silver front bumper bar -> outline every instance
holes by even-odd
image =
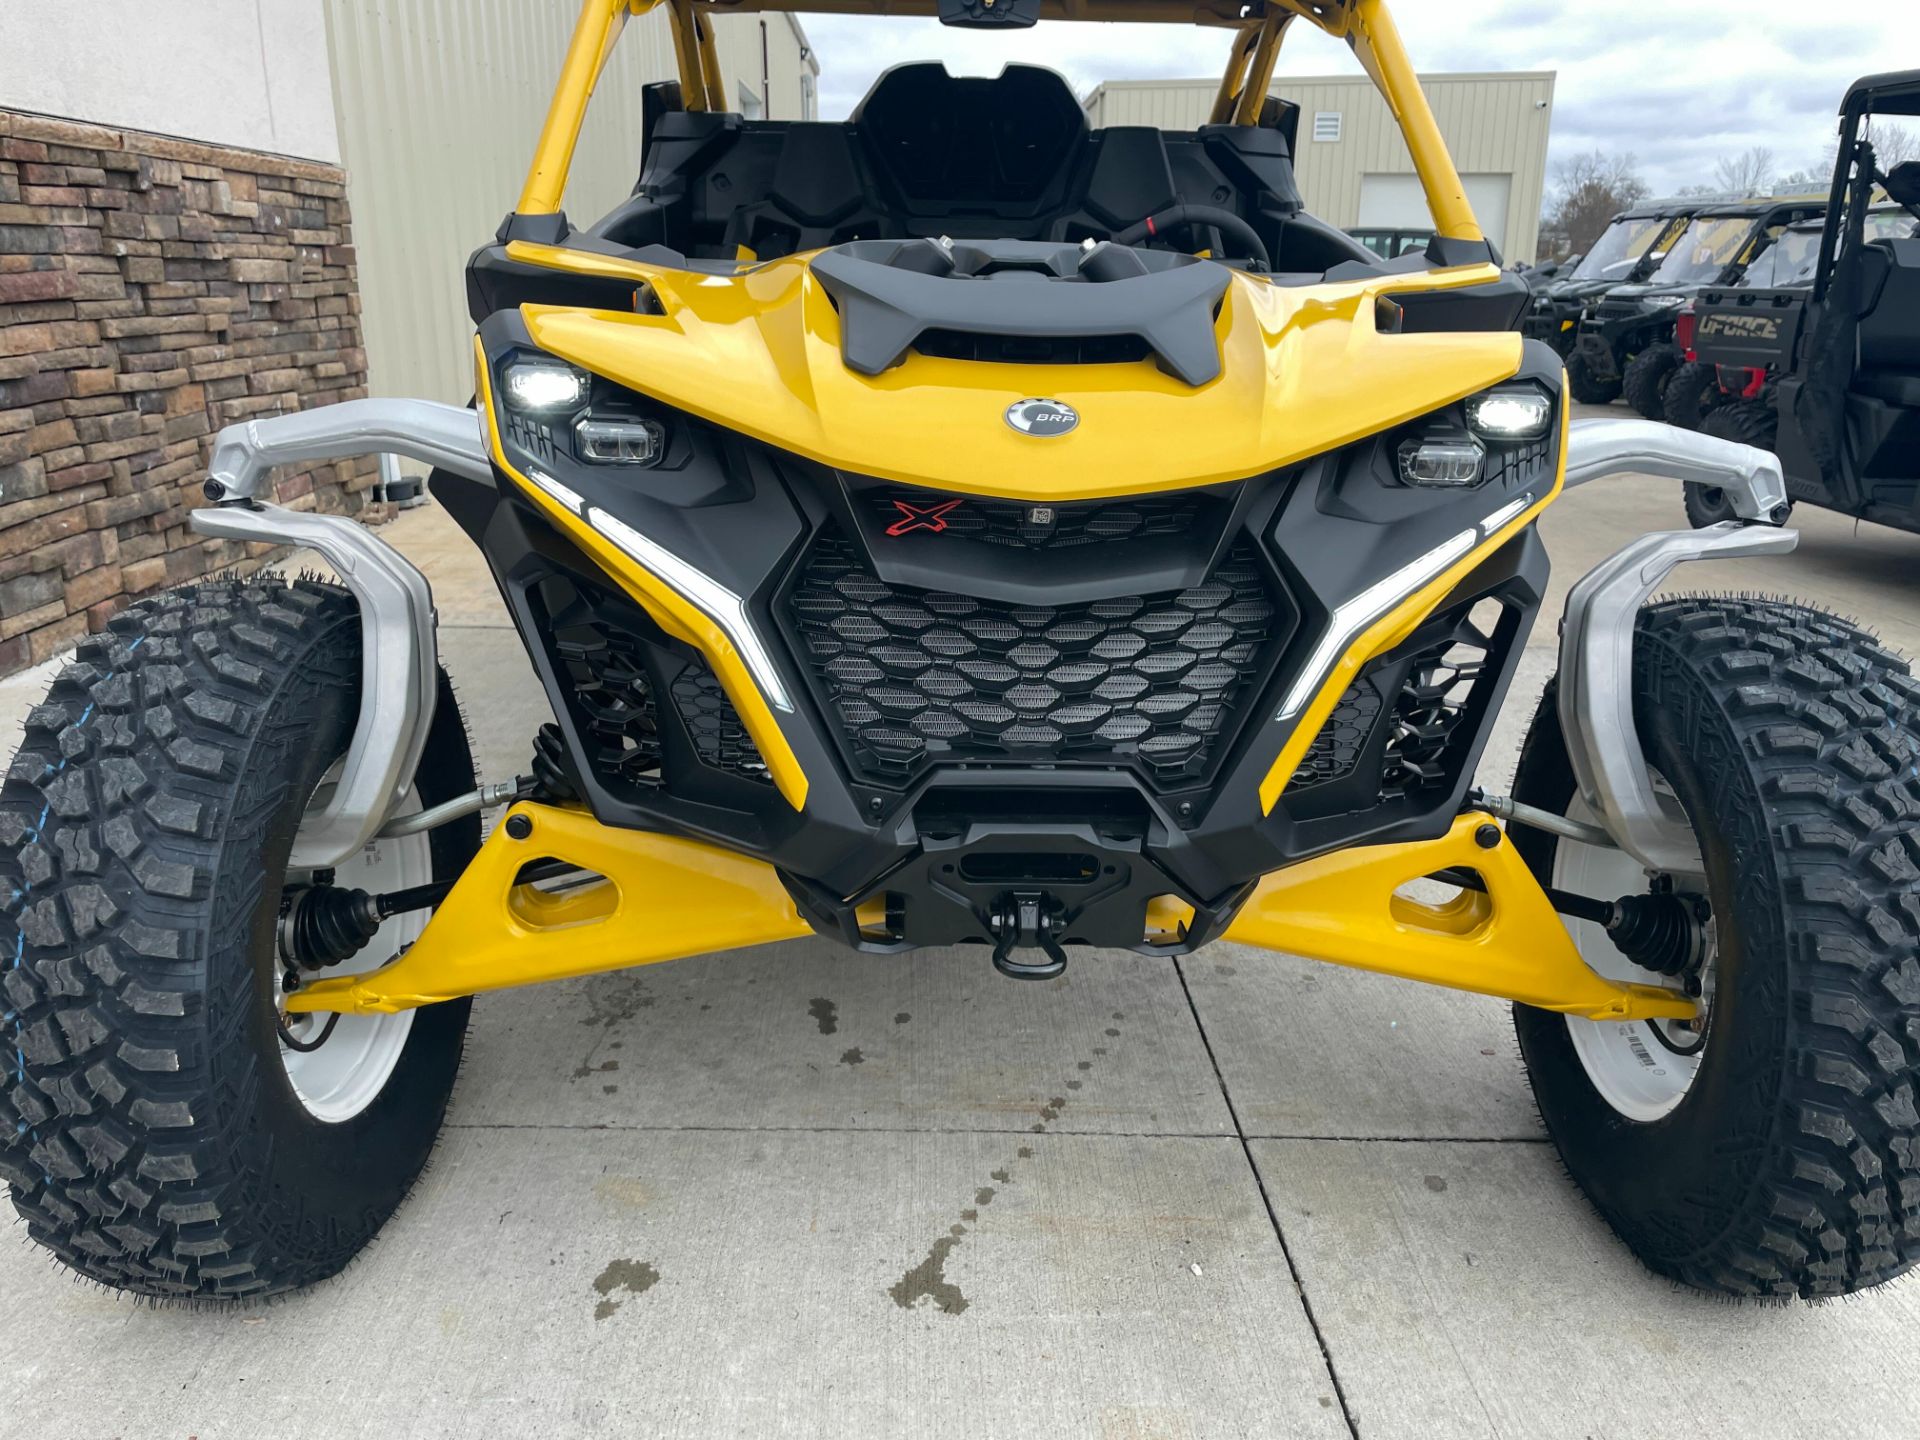
[[[273,467],[386,453],[402,455],[476,479],[491,480],[492,470],[476,412],[426,401],[363,400],[229,426],[215,440],[208,491],[222,503],[190,512],[189,522],[198,534],[247,541],[310,547],[321,554],[359,604],[362,626],[362,678],[358,719],[340,777],[318,821],[304,826],[289,863],[299,869],[340,865],[370,842],[411,786],[433,718],[437,691],[437,644],[430,586],[416,567],[355,520],[267,505],[254,498]]]
[[[1597,821],[1623,850],[1654,871],[1686,872],[1699,866],[1698,846],[1687,826],[1664,810],[1653,787],[1633,716],[1632,654],[1635,620],[1642,605],[1681,562],[1785,553],[1797,545],[1798,533],[1776,527],[1788,502],[1779,459],[1766,451],[1650,422],[1629,420],[1584,420],[1571,426],[1565,485],[1569,488],[1619,473],[1638,473],[1721,488],[1741,519],[1698,530],[1648,533],[1629,543],[1574,584],[1567,601],[1560,642],[1558,713],[1580,794]]]

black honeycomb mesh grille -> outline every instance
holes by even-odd
[[[587,604],[577,601],[554,616],[553,649],[570,685],[574,717],[589,764],[603,783],[650,786],[659,784],[661,753],[658,713],[641,641],[596,616]]]
[[[1126,540],[1184,537],[1195,525],[1201,513],[1201,501],[1192,495],[1148,497],[1137,500],[1042,506],[997,499],[964,497],[931,521],[921,518],[942,499],[928,491],[879,486],[863,493],[860,501],[882,531],[901,526],[902,534],[937,528],[943,536],[1019,549],[1040,550],[1076,548]]]
[[[1018,606],[969,596],[888,585],[873,574],[860,550],[831,530],[815,542],[784,605],[800,657],[828,714],[843,729],[855,768],[865,778],[889,784],[910,778],[929,763],[1136,762],[1162,786],[1192,782],[1206,775],[1251,680],[1257,677],[1281,614],[1250,548],[1238,545],[1200,585],[1178,592],[1057,607]]]
[[[663,742],[655,681],[646,641],[607,619],[603,606],[568,583],[555,580],[551,624],[553,654],[568,683],[573,714],[590,765],[603,785],[657,787],[662,783]],[[687,660],[666,688],[674,710],[683,723],[696,759],[708,768],[745,779],[771,783],[765,763],[710,666],[698,658]]]
[[[1462,613],[1451,636],[1417,655],[1395,698],[1383,757],[1381,789],[1383,799],[1451,786],[1458,767],[1458,742],[1468,738],[1462,724],[1478,683],[1488,670],[1494,646],[1492,627],[1480,628],[1469,613]]]
[[[1345,778],[1356,767],[1377,722],[1383,703],[1380,694],[1370,685],[1361,680],[1348,688],[1328,718],[1289,783],[1289,788],[1302,789]]]
[[[1286,792],[1291,795],[1353,778],[1367,790],[1355,800],[1365,806],[1398,798],[1416,799],[1455,784],[1474,727],[1469,722],[1476,696],[1497,667],[1500,602],[1488,600],[1441,615],[1425,629],[1430,638],[1415,651],[1369,666],[1342,695],[1289,782]],[[1373,781],[1363,782],[1356,773],[1370,749],[1377,758]]]
[[[760,753],[714,672],[704,662],[690,662],[672,682],[670,694],[701,762],[711,768],[742,778],[771,783],[771,777]]]

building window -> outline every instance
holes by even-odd
[[[1341,140],[1342,124],[1342,112],[1314,112],[1312,138],[1316,142],[1337,142]]]
[[[753,90],[742,82],[739,86],[739,112],[746,120],[759,120],[765,118],[765,108],[762,98]]]
[[[812,121],[816,119],[816,108],[815,79],[811,74],[802,74],[801,79],[801,120]]]

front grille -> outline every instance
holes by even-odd
[[[696,660],[686,665],[669,688],[676,708],[702,765],[745,779],[771,781],[767,766],[715,673],[704,663]]]
[[[1137,500],[1039,506],[1014,501],[964,496],[941,513],[929,516],[929,511],[946,502],[930,491],[878,486],[861,493],[859,500],[880,530],[906,534],[936,532],[953,539],[978,541],[1010,548],[1037,550],[1076,548],[1117,541],[1185,537],[1195,526],[1201,514],[1201,501],[1191,494],[1150,497]]]
[[[1383,757],[1381,787],[1383,799],[1452,786],[1458,758],[1456,743],[1468,737],[1462,726],[1475,687],[1487,668],[1493,644],[1491,627],[1484,634],[1464,615],[1454,635],[1417,655],[1395,701]]]
[[[554,616],[552,647],[569,684],[574,718],[588,762],[602,783],[651,786],[659,783],[661,752],[658,714],[640,640],[599,617],[585,600],[577,599]]]
[[[604,599],[556,575],[543,582],[541,598],[548,607],[552,653],[567,687],[567,697],[587,761],[600,783],[619,789],[659,787],[668,748],[663,740],[656,671],[673,676],[664,689],[691,742],[694,761],[710,769],[749,780],[771,781],[764,761],[711,668],[699,657],[684,660],[658,653],[647,642],[611,619]]]
[[[1288,797],[1307,797],[1329,813],[1368,808],[1395,799],[1422,801],[1451,789],[1458,779],[1475,728],[1470,719],[1485,701],[1510,624],[1500,600],[1467,602],[1429,621],[1407,648],[1371,663],[1344,692],[1287,784]],[[1371,753],[1372,770],[1360,768]]]
[[[1136,763],[1159,785],[1188,783],[1207,774],[1243,695],[1257,674],[1283,615],[1249,546],[1237,545],[1201,584],[1175,592],[1055,607],[1014,605],[963,595],[889,585],[872,572],[860,550],[836,531],[817,539],[784,603],[799,655],[827,712],[841,727],[856,771],[870,780],[898,784],[933,763]]]
[[[1289,782],[1289,789],[1303,789],[1341,779],[1352,773],[1359,761],[1380,714],[1383,702],[1377,690],[1365,681],[1356,681],[1343,695],[1316,736],[1305,757]]]

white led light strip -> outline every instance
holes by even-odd
[[[1318,692],[1326,674],[1360,631],[1473,549],[1480,537],[1488,536],[1523,512],[1533,500],[1528,494],[1495,510],[1475,527],[1464,530],[1340,605],[1303,671],[1288,692],[1275,720],[1288,720],[1298,715]]]
[[[577,493],[539,470],[528,470],[528,477],[540,488],[602,535],[633,560],[691,602],[723,631],[771,705],[782,712],[792,712],[793,706],[778,671],[749,619],[742,599],[721,583],[604,510],[586,504]]]

